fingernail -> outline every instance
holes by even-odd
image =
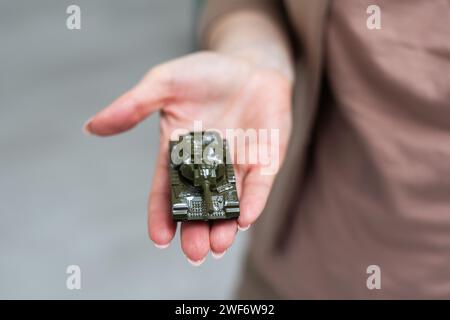
[[[216,253],[213,251],[211,251],[211,254],[214,259],[221,259],[225,254],[227,250],[224,251],[220,253]]]
[[[159,244],[154,243],[155,247],[159,249],[163,249],[167,248],[170,244],[170,241],[169,243],[161,245]]]
[[[206,259],[206,256],[200,260],[194,261],[188,258],[187,259],[190,264],[196,267],[200,266]]]
[[[87,120],[83,126],[82,130],[85,135],[90,136],[94,134],[90,131],[90,130],[89,126],[92,120],[92,119],[91,117],[88,121]]]
[[[249,229],[251,225],[252,224],[250,224],[245,227],[240,227],[242,226],[238,225],[238,230],[241,231],[245,231]]]

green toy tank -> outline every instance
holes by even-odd
[[[226,159],[231,159],[226,139],[221,139],[218,133],[210,131],[204,132],[193,132],[179,137],[178,141],[169,141],[169,152],[170,164],[169,168],[171,191],[172,216],[175,221],[228,219],[237,218],[240,212],[236,186],[236,180],[232,163],[227,163]]]

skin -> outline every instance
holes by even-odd
[[[202,120],[203,129],[214,128],[224,131],[228,128],[279,129],[280,136],[279,151],[281,164],[284,157],[291,127],[291,107],[293,75],[288,41],[278,23],[263,13],[244,12],[230,15],[215,23],[208,35],[207,46],[211,51],[198,52],[153,67],[139,83],[89,120],[84,127],[87,132],[99,136],[109,136],[129,130],[155,112],[160,112],[160,143],[157,162],[149,198],[148,213],[148,227],[150,239],[159,247],[166,247],[173,239],[177,226],[172,220],[170,209],[170,193],[168,172],[168,142],[173,131],[180,128],[192,129],[194,121]],[[261,175],[259,164],[243,164],[235,166],[241,213],[239,219],[211,223],[201,222],[181,222],[181,247],[189,261],[195,265],[201,264],[210,250],[215,257],[221,256],[233,243],[238,227],[242,230],[253,224],[263,210],[276,175]]]

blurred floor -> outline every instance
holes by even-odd
[[[246,240],[241,232],[232,249],[219,262],[210,258],[199,268],[190,267],[181,251],[178,237],[168,249],[161,251],[155,248],[147,238],[146,221],[146,202],[156,156],[158,136],[158,119],[153,117],[129,133],[109,139],[82,136],[81,127],[86,119],[134,84],[153,65],[189,52],[192,48],[193,12],[192,2],[184,0],[76,1],[81,8],[82,30],[72,32],[66,28],[66,8],[75,1],[23,1],[0,1],[0,263],[0,298],[157,298],[230,298],[236,283]],[[82,290],[69,291],[66,287],[66,267],[72,263],[82,268]]]

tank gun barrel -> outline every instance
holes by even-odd
[[[212,201],[212,196],[210,188],[210,183],[207,179],[203,179],[202,181],[203,197],[206,208],[206,212],[209,214],[215,211],[214,210],[214,209]]]

